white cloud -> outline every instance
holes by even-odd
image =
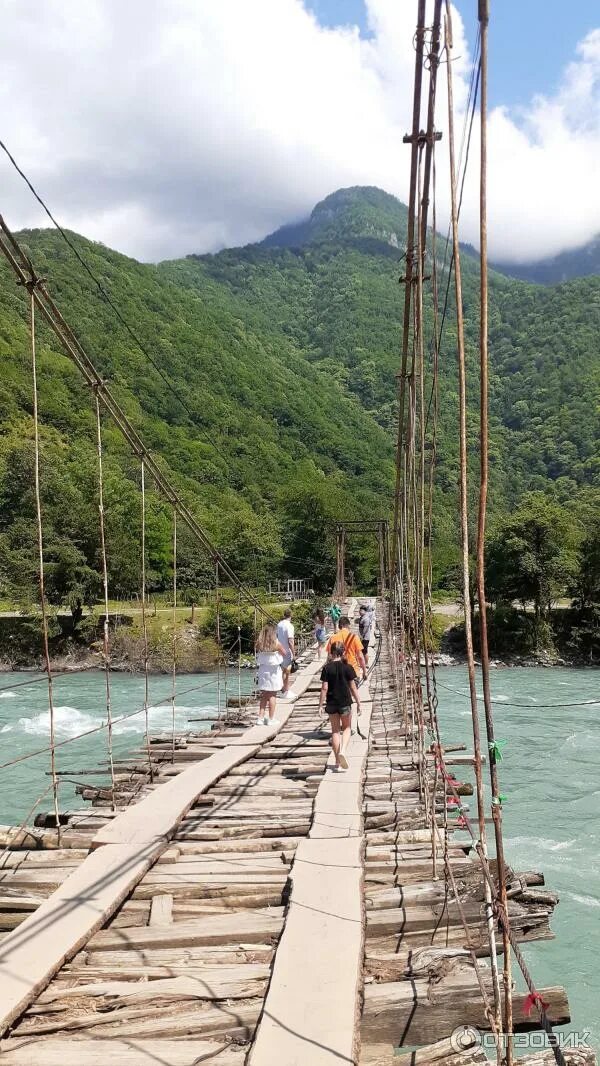
[[[410,126],[415,5],[391,0],[366,0],[372,36],[363,40],[355,28],[323,29],[299,0],[93,0],[0,0],[3,30],[0,40],[0,133],[64,224],[139,258],[153,259],[257,240],[282,223],[304,216],[320,198],[344,184],[376,184],[406,199],[409,155],[401,137]],[[490,248],[495,255],[530,257],[579,243],[600,229],[600,204],[597,200],[600,150],[600,30],[586,38],[553,99],[537,98],[521,116],[496,109],[490,119]],[[3,211],[14,226],[45,224],[38,207],[3,160],[0,166]],[[469,61],[459,16],[455,14],[456,97],[464,107]],[[476,241],[475,189],[472,182],[464,213],[464,238]],[[442,206],[446,147],[442,141],[439,170]],[[446,128],[444,95],[441,91],[438,126]]]

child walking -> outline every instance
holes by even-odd
[[[284,648],[278,640],[275,627],[271,625],[265,625],[261,630],[256,642],[256,657],[258,668],[258,686],[260,695],[258,725],[279,725],[280,721],[274,717],[276,708],[276,698],[282,687],[283,679],[281,666],[286,653]]]
[[[314,613],[313,617],[314,623],[314,638],[318,645],[317,656],[320,660],[322,656],[322,651],[327,642],[328,638],[325,623],[325,616],[323,611],[321,608],[317,608]]]
[[[343,660],[344,648],[343,642],[335,642],[331,643],[330,650],[331,659],[325,664],[321,673],[322,685],[318,712],[323,713],[323,705],[330,720],[332,731],[332,746],[336,761],[336,771],[347,770],[348,764],[345,752],[351,737],[351,705],[353,698],[357,707],[357,713],[360,714],[360,698],[356,682],[356,673],[353,667]]]

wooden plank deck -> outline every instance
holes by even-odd
[[[153,742],[154,782],[135,758],[119,767],[119,797],[125,808],[114,817],[104,790],[91,788],[92,807],[71,814],[59,847],[51,824],[34,830],[4,858],[0,872],[0,928],[6,930],[1,944],[0,1003],[18,1011],[0,1048],[5,1066],[69,1066],[113,1062],[127,1066],[187,1066],[214,1058],[222,1066],[344,1062],[386,1066],[401,1063],[459,1066],[486,1061],[476,1043],[457,1054],[447,1040],[456,1024],[484,1025],[481,1000],[454,903],[446,897],[443,880],[433,880],[431,838],[418,797],[418,773],[403,733],[385,640],[360,725],[369,742],[354,736],[346,775],[328,772],[329,738],[317,714],[319,664],[311,663],[295,680],[304,690],[296,703],[280,707],[285,720],[278,732],[239,723],[179,739],[173,764],[169,742]],[[511,902],[514,926],[522,940],[547,937],[555,897],[543,887],[543,876],[531,871],[514,880]],[[481,910],[482,880],[466,844],[452,832],[448,846],[473,941],[484,955],[487,946]],[[541,989],[556,1021],[569,1016],[563,989]],[[115,877],[105,896],[90,890],[107,863]],[[568,1066],[593,1066],[593,1054],[568,1052]],[[532,1025],[520,997],[514,1006],[518,1026]],[[529,1066],[544,1066],[552,1060],[540,1055],[521,1060]],[[406,1059],[397,1049],[425,1045]]]
[[[297,1066],[356,1062],[357,1026],[363,962],[362,851],[362,783],[367,754],[367,743],[355,733],[347,750],[349,769],[345,774],[326,773],[315,796],[312,824],[307,839],[299,843],[291,873],[291,891],[285,928],[276,955],[270,986],[256,1039],[248,1060],[250,1066],[270,1066],[275,1063]],[[361,731],[368,736],[371,708],[368,686],[361,687]],[[331,770],[335,762],[331,755],[329,762]]]

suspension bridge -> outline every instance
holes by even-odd
[[[471,628],[464,329],[460,282],[459,183],[454,150],[450,11],[437,0],[428,26],[424,0],[417,0],[413,128],[406,136],[411,162],[401,361],[398,383],[397,476],[391,518],[338,523],[335,595],[354,617],[357,602],[347,599],[345,544],[351,534],[373,535],[379,547],[375,630],[370,638],[368,679],[361,688],[361,713],[347,751],[348,771],[337,774],[318,707],[321,662],[309,641],[301,648],[291,701],[279,701],[276,726],[256,725],[253,701],[226,699],[210,729],[177,730],[177,629],[174,616],[170,731],[153,732],[148,675],[146,488],[149,481],[172,507],[173,611],[177,609],[177,530],[183,523],[214,565],[219,640],[219,590],[226,583],[255,613],[255,629],[270,615],[258,596],[242,582],[194,515],[115,397],[7,223],[0,218],[0,248],[25,295],[30,330],[35,457],[34,483],[40,602],[50,727],[46,748],[13,758],[5,751],[0,767],[5,775],[25,759],[47,754],[50,780],[22,825],[0,829],[0,1056],[7,1065],[158,1064],[164,1066],[362,1063],[372,1066],[487,1063],[486,1038],[499,1065],[513,1063],[519,1033],[543,1032],[547,1046],[520,1059],[529,1066],[593,1066],[596,1056],[587,1046],[564,1048],[553,1028],[570,1020],[567,992],[559,985],[537,986],[520,945],[548,938],[556,898],[539,870],[514,871],[504,850],[499,769],[501,742],[495,738],[484,610],[478,611],[486,738],[481,735]],[[57,739],[44,577],[44,518],[41,500],[36,325],[41,316],[89,385],[95,419],[104,605],[105,718],[96,731],[106,739],[106,761],[77,772],[85,807],[61,808],[61,748],[82,738]],[[466,637],[473,733],[472,751],[443,737],[443,714],[430,647],[432,518],[436,441],[438,353],[452,277],[455,289],[459,391],[458,432]],[[103,420],[107,418],[120,430],[140,468],[141,546],[140,600],[145,647],[144,698],[138,710],[145,727],[143,750],[123,760],[114,753],[108,570],[103,488]],[[486,223],[487,0],[479,0],[479,32],[467,118],[466,165],[473,117],[479,100],[481,197],[480,475],[477,539],[477,602],[485,605],[484,551],[487,495],[487,278]],[[446,68],[452,209],[446,299],[441,307],[436,244],[436,87],[442,57]],[[423,286],[430,280],[434,323],[426,334]],[[421,128],[424,71],[428,72],[425,130]],[[241,662],[241,640],[225,653]],[[484,772],[489,772],[491,802],[484,791]],[[486,841],[492,827],[494,858]],[[476,800],[472,819],[466,797]]]

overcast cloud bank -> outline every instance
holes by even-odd
[[[283,223],[305,217],[317,201],[339,187],[357,184],[378,185],[406,200],[409,157],[401,138],[411,124],[415,4],[388,0],[366,0],[372,36],[363,40],[356,28],[324,29],[298,0],[47,0],[0,0],[4,26],[0,41],[0,134],[64,225],[140,259],[153,260],[257,241]],[[519,115],[497,107],[490,116],[490,254],[497,259],[533,259],[579,245],[600,229],[600,27],[582,41],[553,98],[538,96]],[[4,158],[0,162],[1,210],[14,228],[48,224],[44,215]],[[459,15],[455,12],[455,91],[459,131],[471,65]],[[462,238],[477,244],[476,142],[463,214]],[[439,216],[447,210],[447,144],[438,147]],[[447,125],[443,66],[437,125],[445,132]]]

